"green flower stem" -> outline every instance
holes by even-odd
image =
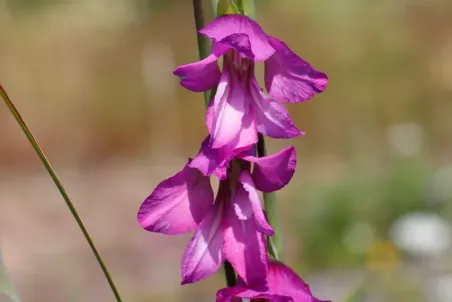
[[[198,49],[199,57],[201,60],[207,57],[210,53],[211,48],[211,44],[209,40],[198,32],[204,27],[205,23],[204,16],[204,12],[202,4],[202,0],[193,0],[193,4],[195,24],[196,29],[197,33],[197,37]],[[204,92],[204,96],[206,107],[209,105],[211,97],[215,92],[209,91]]]
[[[115,297],[117,302],[121,302],[122,300],[110,274],[101,256],[89,234],[69,197],[51,165],[29,129],[5,91],[0,84],[0,95],[19,125],[37,154],[59,191],[82,232],[91,249],[94,254]]]
[[[268,193],[263,192],[264,202],[264,206],[266,211],[267,217],[269,223],[272,227],[274,231],[274,236],[267,236],[267,248],[270,256],[277,260],[282,260],[283,256],[282,236],[281,231],[280,221],[278,211],[276,200],[276,196],[274,192]],[[265,141],[263,135],[259,133],[258,141],[257,146],[257,151],[258,157],[263,157],[267,155],[265,144]]]
[[[210,53],[211,44],[208,39],[200,34],[199,31],[201,29],[205,26],[205,22],[203,9],[201,0],[193,0],[193,5],[195,24],[197,34],[198,50],[200,59],[207,57]],[[236,275],[234,270],[232,266],[228,261],[224,261],[223,265],[226,281],[228,286],[234,286],[236,282]],[[204,96],[206,108],[209,105],[211,98],[215,93],[216,89],[204,92]]]

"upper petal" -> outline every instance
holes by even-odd
[[[242,171],[240,175],[239,180],[245,192],[246,196],[247,202],[250,206],[254,215],[253,216],[257,224],[257,226],[260,230],[263,233],[270,236],[274,235],[274,231],[267,221],[267,220],[264,214],[258,192],[256,190],[255,185],[248,171]],[[241,189],[241,186],[237,186],[236,194],[236,198],[238,201],[239,196],[237,195],[238,191],[237,190]]]
[[[175,175],[161,182],[152,193],[142,204],[137,215],[138,223],[145,229],[149,231],[170,234],[181,234],[190,232],[196,229],[213,203],[213,193],[209,178],[204,176],[195,169],[191,169],[187,164],[182,170]]]
[[[299,131],[294,124],[286,108],[281,104],[275,101],[271,98],[265,95],[260,88],[256,80],[252,78],[251,83],[252,87],[250,91],[253,102],[256,120],[256,125],[259,132],[272,138],[290,138],[302,135],[305,133]]]
[[[267,90],[274,99],[279,102],[285,102],[296,103],[308,100],[318,93],[322,92],[326,88],[328,81],[327,75],[314,69],[311,65],[299,57],[294,53],[281,41],[273,37],[269,37],[271,44],[276,50],[273,56],[268,59],[265,63],[265,82]]]
[[[223,203],[221,201],[217,200],[206,217],[202,222],[190,242],[184,254],[182,262],[182,284],[193,283],[203,279],[211,275],[217,271],[223,261],[223,255],[222,251],[223,239],[221,225],[223,207]]]
[[[250,45],[251,53],[248,52],[242,53],[255,61],[264,61],[274,54],[275,50],[270,43],[268,37],[257,22],[246,16],[237,14],[231,14],[218,17],[208,24],[201,30],[199,32],[216,42],[220,42],[236,49],[239,51],[245,49],[247,42]],[[248,38],[249,42],[244,39],[245,34]]]
[[[224,241],[223,252],[225,257],[232,265],[240,277],[249,285],[262,285],[266,283],[265,277],[267,268],[268,258],[266,247],[265,237],[257,228],[254,219],[240,220],[236,214],[233,204],[230,201],[226,207],[223,222],[223,233]]]
[[[212,53],[202,60],[177,67],[173,72],[173,74],[181,78],[180,82],[182,86],[192,91],[197,92],[207,91],[216,87],[220,81],[221,73],[218,64],[218,58],[226,52],[229,48],[219,44],[215,43],[212,48]]]
[[[320,300],[312,295],[311,291],[308,284],[303,281],[294,271],[287,266],[280,262],[275,260],[272,260],[269,265],[268,278],[267,278],[270,290],[272,294],[280,296],[284,296],[292,298],[294,302],[328,302]]]
[[[296,151],[293,146],[289,146],[274,154],[259,158],[252,156],[243,156],[240,158],[254,163],[252,175],[256,189],[263,192],[271,192],[276,191],[284,187],[292,179],[296,166]]]

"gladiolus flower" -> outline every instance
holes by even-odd
[[[292,177],[295,170],[296,160],[296,155],[294,147],[289,147],[271,156],[259,158],[243,155],[239,161],[240,165],[237,171],[232,168],[227,181],[220,181],[220,187],[215,202],[210,211],[202,222],[187,248],[183,258],[182,272],[183,284],[195,282],[207,277],[217,271],[224,259],[228,260],[246,284],[264,284],[268,261],[264,235],[273,235],[273,231],[265,217],[257,190],[268,191],[275,191],[280,189],[288,183]],[[254,164],[254,172],[250,173],[250,162]]]
[[[310,99],[317,93],[322,92],[326,87],[328,80],[325,74],[314,69],[310,65],[295,54],[281,41],[265,34],[261,27],[254,20],[242,15],[227,15],[215,19],[199,32],[213,41],[212,53],[204,60],[178,67],[173,73],[181,78],[181,85],[188,89],[196,92],[205,91],[217,87],[216,95],[210,103],[207,113],[206,122],[210,135],[209,146],[213,149],[223,148],[223,152],[226,157],[232,157],[243,149],[253,145],[257,142],[257,131],[272,138],[290,138],[303,134],[295,126],[287,110],[280,102],[287,102],[296,103]],[[265,84],[270,96],[266,96],[260,88],[254,74],[254,62],[265,62]],[[223,55],[223,68],[220,72],[217,61]]]

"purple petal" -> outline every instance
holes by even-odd
[[[175,175],[161,182],[147,199],[142,203],[137,216],[140,226],[149,231],[174,235],[187,233],[195,230],[202,220],[213,203],[213,192],[210,183],[210,179],[204,176],[195,169],[190,168],[187,164],[183,169]]]
[[[328,81],[327,75],[312,68],[311,65],[299,57],[294,53],[281,41],[273,37],[269,37],[272,46],[276,49],[276,53],[265,62],[265,82],[267,90],[274,99],[279,102],[285,102],[296,103],[308,100],[318,93],[324,91],[327,85]]]
[[[233,146],[234,154],[234,158],[238,154],[246,150],[250,149],[250,147],[257,143],[258,139],[258,135],[255,122],[255,118],[253,114],[247,109],[242,120],[241,129],[239,135],[234,142],[234,148]]]
[[[237,154],[245,152],[248,154],[248,150],[252,149],[257,140],[257,134],[253,123],[245,121],[241,130],[239,138],[235,140],[233,144],[217,149],[212,149],[209,145],[210,136],[208,136],[203,142],[200,150],[197,156],[190,162],[189,166],[198,169],[203,175],[208,176],[215,174],[220,180],[224,180],[227,175],[227,170],[231,160],[237,156]]]
[[[208,24],[201,30],[199,32],[216,42],[222,43],[240,51],[254,61],[264,61],[274,54],[275,50],[270,43],[268,37],[257,22],[243,15],[233,14],[235,15],[226,15],[217,18]],[[244,40],[244,35],[247,35],[248,41]],[[247,45],[249,45],[250,51],[246,50]]]
[[[265,95],[260,88],[255,78],[251,78],[251,86],[250,90],[253,101],[257,128],[259,132],[266,136],[277,139],[282,138],[291,138],[300,135],[304,135],[304,133],[299,131],[294,124],[286,108],[281,104],[275,101],[271,98]]]
[[[222,250],[223,240],[221,224],[223,213],[223,202],[218,199],[200,225],[190,242],[184,254],[182,262],[182,280],[181,284],[193,283],[203,279],[215,273],[221,265],[223,261],[223,255]]]
[[[234,49],[239,53],[247,57],[252,60],[254,60],[255,56],[251,48],[251,44],[248,35],[244,34],[236,33],[238,34],[232,34],[219,41],[218,43],[226,47]]]
[[[211,174],[215,173],[219,179],[225,179],[228,166],[229,163],[223,154],[223,149],[213,149],[209,146],[210,136],[208,136],[203,142],[200,150],[197,156],[190,162],[189,166],[197,169],[206,176],[210,176]]]
[[[236,215],[239,220],[246,220],[253,219],[253,209],[250,202],[249,197],[247,193],[241,184],[237,184],[235,188],[235,191],[233,197],[234,202],[233,203],[233,207]]]
[[[239,127],[239,130],[236,136],[222,147],[214,149],[210,144],[212,140],[209,135],[202,144],[201,149],[197,156],[190,162],[190,167],[196,168],[207,176],[215,173],[219,179],[225,179],[227,170],[229,166],[230,161],[240,153],[250,149],[256,144],[258,139],[256,127],[254,121],[254,116],[248,109],[244,113],[242,120],[238,123]],[[212,130],[212,126],[214,117],[213,108],[213,102],[210,103],[206,120],[210,133]]]
[[[196,92],[201,92],[206,91],[212,89],[217,86],[220,79],[221,74],[218,65],[217,60],[219,58],[212,54],[200,61],[184,65],[179,66],[174,70],[173,74],[181,78],[180,84],[187,89]]]
[[[181,78],[180,84],[185,88],[195,92],[203,92],[215,88],[218,84],[220,80],[221,74],[217,61],[220,56],[227,52],[229,48],[219,44],[215,43],[212,49],[212,53],[207,57],[200,61],[179,66],[173,72],[173,74]]]
[[[283,297],[284,296],[292,298],[294,302],[319,302],[323,301],[312,296],[312,294],[308,284],[303,281],[295,272],[288,267],[282,263],[274,260],[272,260],[269,265],[268,277],[267,277],[269,288],[273,294],[279,296]]]
[[[285,148],[278,153],[259,158],[252,156],[244,156],[240,158],[254,163],[252,175],[256,189],[263,192],[273,192],[281,189],[292,179],[296,166],[296,152],[295,147],[291,146]]]
[[[270,260],[267,278],[268,286],[267,290],[261,287],[254,287],[248,286],[242,282],[238,282],[236,286],[222,289],[217,292],[217,302],[233,301],[233,298],[264,299],[271,299],[271,301],[282,302],[326,302],[312,296],[311,292],[308,285],[288,267],[281,263],[273,260]]]
[[[238,274],[247,284],[258,285],[265,284],[265,279],[268,261],[268,257],[266,249],[265,236],[259,232],[253,219],[241,220],[237,217],[233,204],[229,203],[226,207],[223,223],[223,233],[224,241],[223,252],[225,257],[232,265]]]
[[[230,144],[240,133],[242,123],[242,119],[247,109],[246,97],[246,93],[238,79],[235,79],[226,67],[221,77],[216,94],[208,109],[206,121],[207,126],[211,135],[211,147],[214,149]]]
[[[274,232],[272,228],[268,223],[263,211],[261,202],[259,196],[258,192],[256,190],[253,180],[250,175],[248,171],[243,171],[240,175],[239,180],[245,191],[247,203],[252,209],[257,225],[261,232],[267,235],[273,236]],[[241,186],[237,186],[236,191],[236,200],[240,199],[237,194],[241,188]]]

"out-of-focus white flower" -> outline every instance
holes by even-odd
[[[448,302],[452,301],[452,275],[444,275],[435,280],[433,286],[433,290],[436,295],[436,296],[440,302]]]
[[[431,213],[411,213],[399,218],[395,223],[391,231],[393,241],[398,247],[414,256],[425,257],[432,257],[439,256],[450,248],[451,244],[451,235],[452,237],[451,227],[448,222],[438,215]]]

